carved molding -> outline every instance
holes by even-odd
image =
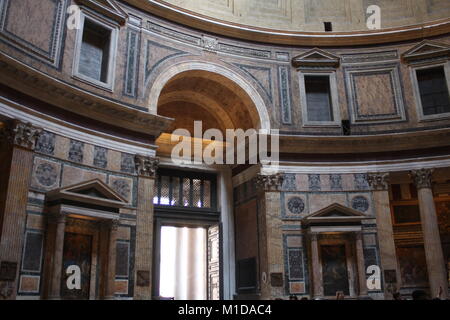
[[[402,55],[402,58],[405,62],[410,63],[419,62],[424,60],[436,58],[449,59],[450,57],[450,46],[444,43],[437,42],[435,41],[425,40],[423,41],[407,51]]]
[[[137,155],[136,154],[135,159],[136,170],[139,176],[141,176],[153,178],[156,176],[156,172],[159,164],[159,159],[155,158],[153,158],[141,155]]]
[[[65,224],[67,220],[65,215],[57,213],[58,214],[51,214],[47,215],[47,223],[50,224]]]
[[[409,174],[415,185],[416,185],[417,189],[427,188],[431,188],[432,186],[432,175],[434,171],[434,169],[420,169],[416,170],[411,170]]]
[[[126,128],[133,131],[150,135],[154,137],[158,136],[169,126],[172,121],[171,119],[148,113],[148,112],[135,109],[118,102],[94,96],[78,89],[71,85],[61,83],[47,75],[41,73],[21,64],[15,60],[0,53],[0,72],[3,76],[0,82],[8,85],[17,90],[26,92],[32,96],[50,104],[59,101],[56,106],[68,111],[76,113],[85,117],[89,117],[112,126]]]
[[[292,59],[292,65],[297,68],[329,68],[334,69],[339,67],[340,63],[340,57],[323,50],[316,48],[311,50],[297,56]]]
[[[375,191],[387,191],[389,188],[389,173],[368,173],[367,178],[368,183],[371,188]]]
[[[101,1],[95,0],[76,0],[76,2],[104,15],[116,21],[121,25],[125,24],[128,17],[127,13],[118,5],[115,0],[105,0]]]
[[[259,174],[256,179],[256,186],[258,190],[263,191],[280,191],[283,183],[284,177],[281,173],[276,173],[278,174],[270,175],[263,175]]]
[[[13,120],[12,122],[8,123],[0,129],[0,139],[5,140],[9,143],[29,150],[34,150],[38,138],[42,132],[42,129],[35,127],[30,123],[25,123],[17,120]]]

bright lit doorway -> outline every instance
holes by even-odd
[[[207,300],[207,229],[201,227],[195,228],[168,226],[161,227],[161,239],[160,250],[161,254],[160,263],[160,274],[159,289],[161,297],[172,297],[176,300]]]

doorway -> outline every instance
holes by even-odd
[[[172,297],[176,300],[207,300],[206,249],[207,244],[206,237],[206,229],[201,227],[194,228],[188,227],[162,226],[161,231],[161,242],[160,249],[161,253],[159,290],[162,297]]]
[[[159,223],[156,242],[157,247],[155,265],[155,287],[154,289],[155,297],[159,299],[190,300],[219,300],[221,295],[220,252],[220,228],[218,224],[210,225],[203,224],[193,225],[182,225],[174,223]]]
[[[347,258],[345,246],[344,244],[341,245],[321,245],[321,251],[322,265],[324,296],[334,296],[338,292],[343,292],[345,296],[349,296],[349,286],[348,269],[346,259]]]
[[[221,272],[221,232],[220,213],[217,209],[217,187],[215,174],[195,171],[189,172],[178,170],[160,168],[155,182],[154,201],[155,211],[154,238],[155,250],[153,266],[153,293],[154,299],[198,300],[218,300],[222,297]]]
[[[87,300],[90,296],[91,270],[93,238],[92,236],[83,234],[66,232],[64,237],[63,264],[61,282],[61,298],[64,299]],[[67,283],[71,274],[66,272],[70,266],[77,266],[80,271],[80,287],[70,289]]]

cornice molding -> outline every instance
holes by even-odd
[[[410,26],[369,31],[341,32],[299,32],[262,28],[239,24],[213,18],[203,15],[157,0],[150,0],[146,1],[138,0],[123,0],[123,2],[141,10],[183,25],[208,32],[239,39],[263,43],[302,46],[339,46],[337,47],[389,43],[412,40],[435,36],[450,32],[450,18],[438,20],[431,22]]]
[[[401,56],[403,60],[408,63],[413,63],[417,61],[421,61],[427,59],[435,58],[439,58],[450,59],[450,47],[448,44],[427,40],[423,41],[407,51]]]
[[[332,68],[338,68],[340,64],[340,57],[318,48],[314,48],[293,58],[292,61],[293,66],[297,68],[325,67]]]
[[[102,122],[115,127],[121,127],[128,130],[153,136],[156,138],[169,126],[173,119],[167,118],[131,108],[116,102],[103,98],[60,81],[30,67],[0,52],[0,72],[2,75],[0,82],[7,86],[45,102],[56,106],[67,111]]]
[[[75,0],[77,4],[83,5],[112,19],[117,22],[121,25],[125,24],[128,17],[125,11],[124,11],[117,5],[115,0],[104,0],[100,1],[96,0]]]
[[[445,129],[428,130],[409,132],[405,133],[343,136],[308,136],[280,135],[280,153],[292,153],[327,154],[333,153],[346,154],[378,152],[394,152],[412,150],[416,150],[450,146],[450,128],[443,128]]]

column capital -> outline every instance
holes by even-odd
[[[137,155],[136,154],[135,159],[136,170],[139,176],[154,178],[156,175],[157,170],[159,163],[159,159],[141,155]]]
[[[37,139],[43,130],[34,126],[30,123],[25,123],[21,121],[17,120],[13,120],[8,123],[4,127],[0,128],[0,139],[5,140],[9,143],[16,146],[31,150],[34,150],[36,143]]]
[[[415,185],[416,185],[417,189],[430,188],[432,187],[432,175],[434,171],[434,169],[419,169],[417,170],[411,170],[409,174]]]
[[[367,175],[367,179],[368,183],[372,189],[372,190],[377,191],[387,191],[389,188],[389,181],[390,183],[389,177],[389,173],[368,173]]]
[[[266,175],[258,174],[255,181],[257,189],[263,191],[280,191],[283,181],[284,177],[281,173],[277,173],[277,174],[270,175]]]

